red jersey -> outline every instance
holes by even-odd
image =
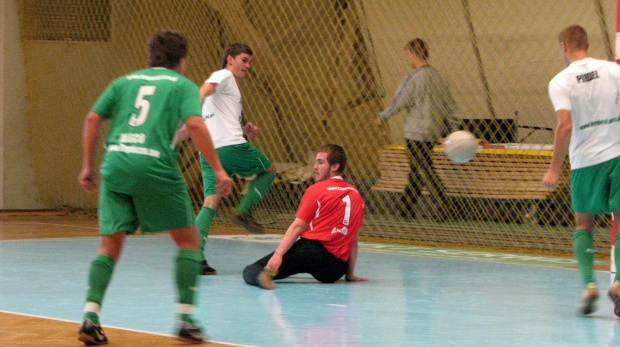
[[[339,177],[336,177],[312,184],[304,193],[295,216],[309,223],[307,229],[301,234],[303,238],[320,241],[328,251],[343,261],[348,261],[353,240],[362,224],[364,209],[364,203],[360,194],[354,186]]]

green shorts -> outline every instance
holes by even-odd
[[[244,144],[233,145],[221,147],[216,149],[218,155],[223,167],[228,175],[232,177],[235,173],[246,178],[266,171],[273,164],[263,153],[250,143],[242,143]],[[212,169],[205,159],[201,155],[200,160],[202,172],[204,191],[204,197],[215,194],[215,187],[216,181],[214,173]]]
[[[185,228],[194,225],[194,213],[191,201],[185,185],[175,185],[163,191],[159,189],[143,189],[140,193],[128,194],[110,191],[102,180],[99,195],[99,226],[101,235],[107,235],[122,231],[133,234],[139,226],[142,232],[161,232],[173,229]]]
[[[574,212],[582,213],[603,213],[610,212],[614,210],[620,210],[620,156],[608,161],[588,167],[577,169],[571,171],[571,198]]]

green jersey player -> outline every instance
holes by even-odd
[[[99,222],[101,238],[99,253],[90,265],[84,317],[77,338],[87,345],[107,344],[108,340],[99,323],[99,312],[116,263],[120,256],[126,233],[134,234],[139,226],[142,232],[157,232],[168,231],[178,246],[176,261],[176,281],[178,292],[177,310],[179,323],[178,338],[189,343],[206,339],[192,315],[195,288],[200,269],[201,254],[191,201],[177,163],[178,133],[184,123],[196,146],[212,168],[217,181],[217,193],[225,196],[231,193],[232,182],[224,170],[214,149],[209,132],[202,121],[199,87],[182,75],[186,63],[187,41],[180,33],[166,30],[154,33],[148,44],[149,68],[133,72],[114,80],[99,98],[86,117],[83,133],[83,166],[78,181],[88,191],[97,190],[95,155],[98,134],[104,121],[111,121],[105,144],[106,148],[101,165],[101,183],[99,191]]]

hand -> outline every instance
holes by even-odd
[[[250,122],[249,122],[242,128],[245,135],[249,138],[254,138],[258,135],[259,131],[259,129],[257,126]]]
[[[276,272],[277,272],[282,262],[282,257],[276,254],[274,254],[270,259],[266,266],[265,267],[273,270]]]
[[[230,195],[232,192],[232,180],[226,173],[223,169],[220,171],[215,173],[217,182],[216,185],[216,194],[217,194],[222,197],[226,197]]]
[[[360,277],[353,275],[348,275],[344,277],[347,282],[369,281],[368,280],[367,278]]]
[[[547,188],[551,188],[552,190],[556,190],[559,180],[559,173],[558,173],[551,170],[547,171],[543,177],[543,186]]]
[[[186,125],[183,125],[179,130],[178,134],[181,141],[187,140],[190,137],[189,132]]]
[[[379,117],[381,116],[377,116],[374,120],[374,124],[377,126],[382,126],[383,123],[381,118]]]
[[[79,182],[86,191],[91,192],[96,191],[97,189],[97,183],[95,175],[93,172],[93,170],[88,168],[84,168],[81,172],[78,177]]]

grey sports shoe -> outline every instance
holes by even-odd
[[[108,340],[103,330],[100,325],[96,325],[89,319],[84,319],[80,327],[78,334],[78,340],[82,342],[87,346],[108,344]]]

